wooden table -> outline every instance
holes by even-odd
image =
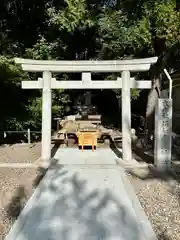
[[[81,146],[83,152],[85,146],[90,146],[92,147],[92,151],[94,151],[95,147],[97,146],[97,142],[98,134],[96,130],[87,130],[83,131],[79,131],[78,134],[78,144],[80,148]]]

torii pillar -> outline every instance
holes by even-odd
[[[41,150],[42,148],[41,154],[41,158],[47,163],[51,157],[51,131],[52,109],[52,105],[51,86],[51,82],[52,76],[51,72],[47,71],[46,71],[44,72],[43,73],[43,80],[42,101],[42,141]]]
[[[123,155],[123,159],[130,160],[132,159],[132,151],[129,151],[130,148],[131,150],[131,93],[131,89],[129,85],[130,73],[129,71],[123,71],[122,74],[122,136],[125,140],[126,141],[122,141],[122,146],[123,152],[122,150]],[[146,87],[148,87],[147,85]]]

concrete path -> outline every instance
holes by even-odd
[[[58,162],[60,164],[68,164],[72,165],[72,166],[77,164],[84,165],[95,165],[93,164],[100,165],[116,165],[118,157],[115,154],[110,148],[105,148],[107,149],[100,148],[94,151],[94,152],[90,150],[86,150],[82,151],[78,149],[72,148],[59,148],[54,157]]]
[[[54,158],[56,159],[58,164],[50,168],[24,209],[5,240],[86,240],[155,240],[156,238],[150,224],[141,207],[127,179],[123,170],[117,167],[114,153],[109,149],[99,149],[95,152],[87,151],[82,152],[76,149],[59,149]]]

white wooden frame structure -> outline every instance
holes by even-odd
[[[152,58],[128,60],[102,61],[59,61],[37,60],[22,59],[16,58],[15,62],[22,65],[22,70],[30,72],[43,72],[43,77],[38,79],[38,81],[22,81],[22,88],[27,89],[42,89],[43,98],[42,111],[42,143],[41,158],[45,161],[50,161],[51,157],[51,106],[52,108],[51,99],[51,89],[117,89],[122,88],[122,130],[123,144],[122,146],[123,160],[128,161],[132,160],[131,139],[131,117],[130,94],[130,88],[147,88],[147,89],[151,88],[151,81],[137,81],[133,78],[130,78],[130,72],[135,72],[148,71],[151,65],[157,62],[157,57],[152,57]],[[91,81],[91,72],[121,72],[121,77],[114,81]],[[58,81],[54,78],[52,78],[52,72],[82,72],[82,79],[78,81]]]

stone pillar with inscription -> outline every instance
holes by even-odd
[[[170,169],[171,163],[171,155],[172,135],[172,99],[164,98],[165,99],[161,98],[162,99],[158,99],[155,116],[155,146],[154,144],[155,149],[154,154],[155,164],[158,170],[163,171]]]

